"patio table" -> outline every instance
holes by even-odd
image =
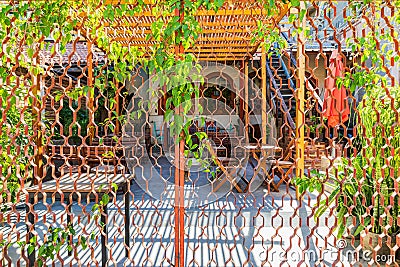
[[[122,189],[124,196],[124,202],[125,210],[124,219],[125,223],[124,242],[126,247],[125,252],[127,257],[129,250],[129,229],[130,221],[129,198],[129,178],[123,174],[109,174],[81,173],[83,174],[74,173],[65,175],[58,179],[42,183],[25,189],[28,193],[29,203],[32,205],[26,205],[26,213],[30,224],[34,229],[35,216],[30,207],[33,207],[35,199],[41,195],[46,198],[48,194],[55,198],[55,194],[59,194],[62,202],[66,198],[68,208],[67,223],[72,223],[71,204],[74,197],[81,199],[88,196],[97,200],[101,199],[104,194],[108,194],[112,191],[112,185],[115,184]],[[108,233],[107,228],[107,205],[104,205],[100,220],[103,226],[103,232],[101,235],[102,257],[102,266],[106,266],[107,258],[107,251],[106,246]],[[29,255],[29,266],[34,266],[35,262],[35,250]],[[29,241],[32,237],[32,229],[30,229],[28,224]],[[109,194],[111,198],[115,195],[113,194]]]

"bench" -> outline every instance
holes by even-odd
[[[113,190],[113,184],[117,185],[119,190],[121,188],[124,195],[124,200],[125,212],[124,217],[125,225],[124,240],[126,248],[125,252],[128,257],[129,249],[129,229],[130,221],[129,198],[129,179],[123,174],[106,174],[84,173],[80,174],[76,173],[72,175],[67,174],[58,179],[42,183],[25,189],[28,194],[29,205],[26,205],[26,212],[28,219],[27,230],[29,237],[29,241],[33,237],[32,233],[34,230],[35,217],[34,212],[35,198],[42,196],[44,200],[50,195],[54,198],[56,194],[60,195],[62,203],[66,199],[68,208],[67,223],[72,223],[71,202],[74,197],[80,199],[86,197],[91,200],[93,196],[96,201],[100,200],[104,194],[108,194],[112,198],[115,194],[109,194]],[[107,205],[103,207],[100,219],[104,229],[101,233],[102,259],[102,266],[106,266],[107,258],[107,252],[106,245],[108,237],[107,224]],[[28,256],[29,261],[28,266],[34,266],[35,262],[35,250]]]

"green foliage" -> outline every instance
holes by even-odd
[[[63,0],[50,0],[46,1],[20,1],[12,4],[1,2],[0,7],[0,37],[4,42],[4,48],[0,56],[0,102],[3,118],[1,122],[0,143],[0,174],[1,178],[0,186],[2,202],[15,202],[17,193],[20,187],[20,181],[31,177],[32,167],[29,163],[33,155],[33,149],[32,145],[34,135],[33,130],[35,121],[32,115],[31,107],[33,100],[32,95],[28,94],[32,77],[45,72],[35,60],[38,56],[38,51],[45,48],[44,39],[51,36],[58,41],[61,52],[65,53],[65,45],[73,39],[73,28],[77,25],[77,18],[71,17],[71,3]],[[22,83],[16,73],[22,69],[27,70],[28,74]],[[25,48],[27,57],[22,53]]]
[[[33,74],[43,73],[43,69],[37,66],[32,59],[36,57],[37,50],[45,48],[44,38],[52,36],[60,42],[60,51],[65,54],[65,45],[72,41],[74,28],[78,22],[77,17],[71,16],[71,5],[78,6],[71,1],[57,0],[49,0],[47,1],[22,1],[17,4],[11,5],[7,3],[0,4],[0,36],[1,40],[7,39],[7,48],[0,58],[1,66],[6,66],[6,61],[10,64],[17,64],[28,69]],[[16,57],[21,46],[28,46],[27,52],[28,60],[20,55]],[[3,69],[0,73],[8,73]]]
[[[26,103],[29,99],[26,95],[26,89],[17,86],[11,87],[5,86],[0,89],[0,102],[3,118],[0,122],[0,188],[2,202],[15,202],[17,193],[20,187],[20,181],[29,177],[32,168],[29,162],[29,157],[33,155],[33,150],[30,144],[30,138],[33,134],[32,122],[33,122],[31,107],[26,108]],[[24,152],[27,147],[26,153]]]
[[[63,131],[61,133],[61,129],[57,129],[56,136],[60,135],[72,137],[78,137],[80,136],[85,137],[87,134],[87,128],[89,121],[88,110],[81,107],[78,107],[78,103],[74,101],[70,103],[66,100],[63,101],[63,106],[59,113],[59,121],[62,126]],[[76,120],[74,117],[74,111],[76,111]]]
[[[100,224],[98,221],[101,216],[101,212],[102,214],[104,211],[104,207],[106,207],[110,200],[110,195],[108,195],[112,192],[114,194],[116,193],[118,189],[118,185],[114,183],[112,183],[111,186],[110,191],[103,194],[102,193],[102,197],[100,201],[92,206],[93,217],[95,221],[97,221],[103,228],[104,226],[105,225],[101,225],[101,221]],[[106,185],[101,185],[99,189],[99,192],[101,192]]]
[[[319,131],[323,130],[319,127],[320,120],[317,116],[313,115],[311,116],[310,117],[311,125],[308,125],[309,129],[310,129],[310,133],[316,134],[318,129]]]
[[[362,152],[356,158],[348,159],[343,158],[341,163],[334,169],[334,173],[330,173],[328,179],[323,175],[314,173],[312,177],[297,178],[295,181],[301,193],[307,191],[311,192],[316,191],[321,193],[324,185],[328,184],[334,189],[328,198],[319,201],[315,216],[319,217],[330,208],[337,205],[338,232],[339,238],[347,227],[346,223],[348,217],[355,217],[360,224],[354,234],[357,234],[366,227],[371,225],[372,229],[370,231],[378,234],[382,233],[384,228],[388,229],[388,234],[396,234],[400,231],[398,223],[392,223],[397,220],[399,213],[399,197],[395,192],[395,179],[399,177],[400,163],[400,128],[396,114],[400,107],[400,87],[391,87],[389,91],[378,87],[370,89],[359,106],[360,122],[358,131],[361,135]]]
[[[386,2],[382,1],[375,1],[366,0],[362,1],[350,1],[348,10],[352,13],[345,19],[350,23],[360,19],[360,11],[364,17],[369,19],[366,27],[371,29],[361,36],[346,39],[346,46],[351,49],[352,53],[360,55],[360,62],[354,62],[352,72],[347,72],[343,79],[338,80],[338,87],[342,84],[353,92],[358,88],[364,88],[367,94],[371,91],[375,91],[387,86],[391,83],[390,77],[381,74],[388,72],[387,67],[390,61],[399,62],[400,58],[399,50],[397,52],[397,41],[399,32],[395,30],[393,32],[389,26],[385,27],[381,27],[383,20],[380,10],[387,10]],[[400,19],[400,1],[394,1],[393,6],[395,7],[390,15],[386,15],[385,22],[389,25],[396,25]],[[366,67],[367,62],[370,66]]]
[[[336,207],[336,211],[335,215],[337,219],[337,223],[334,228],[337,232],[338,238],[341,238],[343,234],[348,227],[348,218],[355,218],[355,221],[359,223],[353,233],[354,236],[358,235],[364,228],[370,225],[372,216],[367,209],[373,204],[371,199],[376,185],[372,178],[371,169],[363,171],[363,167],[366,162],[361,155],[350,159],[341,158],[341,162],[336,165],[328,175],[314,171],[310,177],[306,177],[296,178],[294,181],[299,190],[302,195],[305,191],[322,193],[327,186],[331,188],[329,195],[319,200],[315,207],[314,217],[318,218],[324,215],[329,210]]]
[[[367,93],[364,98],[358,109],[360,113],[360,124],[359,131],[363,137],[361,141],[362,145],[363,155],[367,161],[366,166],[372,170],[373,179],[380,186],[375,189],[379,197],[375,197],[374,208],[374,216],[376,220],[373,225],[373,230],[379,234],[385,226],[390,223],[390,219],[396,219],[399,213],[399,195],[392,196],[395,192],[395,180],[400,174],[400,126],[398,122],[398,110],[400,110],[400,89],[397,85],[396,87],[384,88],[377,87]],[[390,228],[391,233],[396,233],[399,229],[398,225],[394,224]],[[383,208],[393,204],[393,207],[388,211]],[[380,217],[384,215],[383,224],[379,225]]]
[[[37,257],[36,262],[39,267],[46,266],[48,259],[54,260],[60,251],[64,246],[67,246],[68,251],[72,251],[72,245],[67,243],[69,237],[75,237],[76,232],[71,224],[64,228],[60,227],[49,227],[45,234],[43,242],[39,243],[37,239],[37,236],[33,236],[28,242],[24,241],[8,242],[7,244],[4,239],[0,246],[1,247],[9,247],[15,244],[22,249],[27,249],[28,254],[34,253],[35,249],[37,253]],[[91,237],[87,237],[80,235],[74,245],[76,247],[82,246],[82,249],[86,249],[88,245],[89,240],[95,238]]]
[[[62,246],[66,244],[68,236],[75,236],[75,231],[71,225],[67,225],[69,226],[65,229],[59,227],[55,228],[50,227],[47,232],[45,242],[38,246],[36,236],[32,237],[27,245],[27,249],[29,254],[34,252],[33,251],[37,248],[38,257],[36,261],[39,267],[45,265],[48,259],[54,260],[55,256],[61,251]],[[79,238],[83,241],[85,239],[85,244],[81,246],[86,246],[86,239]],[[68,244],[68,250],[71,251],[72,247]],[[76,242],[76,246],[78,246],[80,242]]]
[[[366,34],[347,39],[347,45],[353,53],[361,55],[359,59],[361,64],[355,63],[352,72],[346,73],[344,79],[338,81],[340,86],[341,83],[352,91],[362,88],[366,91],[363,100],[358,106],[359,118],[359,125],[357,130],[359,134],[358,140],[361,146],[364,163],[362,170],[371,176],[374,196],[372,205],[373,221],[371,219],[372,231],[376,233],[382,233],[385,227],[390,234],[399,232],[399,226],[389,220],[397,220],[399,210],[398,203],[399,197],[395,192],[395,179],[399,177],[400,157],[400,127],[398,123],[398,112],[400,108],[400,97],[398,81],[393,82],[389,75],[384,74],[389,72],[388,67],[390,62],[398,64],[400,57],[397,47],[398,31],[391,30],[391,25],[397,25],[400,18],[400,1],[393,1],[394,8],[390,13],[384,12],[387,8],[385,2],[363,0],[363,2],[357,1],[351,1],[349,10],[353,13],[346,20],[351,21],[356,20],[360,13],[368,20],[368,26],[371,30],[366,31]],[[388,26],[382,27],[383,19]],[[385,19],[381,18],[385,13]]]
[[[338,233],[340,237],[346,228],[347,218],[354,218],[361,224],[355,231],[355,235],[367,227],[371,227],[370,232],[396,234],[400,231],[397,221],[399,214],[399,197],[395,189],[400,168],[400,127],[398,121],[398,112],[400,108],[400,92],[397,80],[393,82],[389,75],[384,74],[389,72],[387,67],[389,62],[399,63],[400,57],[397,47],[398,31],[392,29],[391,25],[397,25],[400,20],[400,1],[395,1],[391,4],[395,7],[384,20],[388,27],[382,27],[386,2],[366,0],[362,1],[351,1],[348,10],[352,12],[346,19],[353,23],[359,19],[360,13],[368,22],[367,31],[361,36],[355,36],[346,40],[346,45],[356,55],[360,55],[359,62],[355,61],[351,72],[345,73],[345,77],[337,81],[338,87],[344,86],[353,92],[357,89],[363,88],[365,93],[363,100],[358,107],[359,118],[357,131],[359,136],[357,142],[361,143],[361,151],[357,157],[349,160],[343,159],[337,170],[326,179],[323,175],[315,176],[323,179],[313,178],[297,178],[296,182],[301,190],[317,191],[321,192],[322,184],[330,183],[334,190],[328,197],[320,202],[315,214],[316,218],[320,216],[329,208],[337,205]]]

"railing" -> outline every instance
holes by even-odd
[[[308,88],[313,95],[313,96],[318,102],[321,108],[323,105],[323,101],[320,97],[316,92],[315,88],[309,83],[307,83],[308,87]],[[293,56],[292,51],[292,46],[290,46],[290,50],[287,51],[289,56],[290,63],[295,69],[297,68],[297,64],[296,61]],[[281,63],[286,75],[287,75],[288,79],[290,79],[291,85],[294,90],[296,90],[295,86],[291,79],[290,78],[290,74],[283,60],[281,58]],[[282,31],[281,35],[285,38],[288,43],[290,43],[290,41],[286,33]],[[278,55],[279,57],[281,56],[279,55]]]
[[[268,64],[266,64],[267,74],[269,79],[270,79],[273,86],[276,91],[276,94],[278,98],[281,103],[281,106],[283,110],[287,116],[287,119],[289,124],[292,129],[295,129],[295,124],[292,117],[291,117],[289,108],[288,108],[280,91],[280,89],[276,82],[274,78],[274,76]]]

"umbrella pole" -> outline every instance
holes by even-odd
[[[305,90],[305,39],[303,31],[299,31],[297,48],[298,68],[298,83],[296,93],[297,93],[296,116],[296,173],[296,177],[300,177],[304,175],[304,148],[305,150],[304,135],[305,111],[304,112]],[[298,21],[299,24],[298,27],[306,28],[305,16],[302,21]],[[296,199],[300,199],[300,195],[297,186],[296,189]],[[305,2],[301,2],[300,8],[303,9],[305,8],[304,3]]]

